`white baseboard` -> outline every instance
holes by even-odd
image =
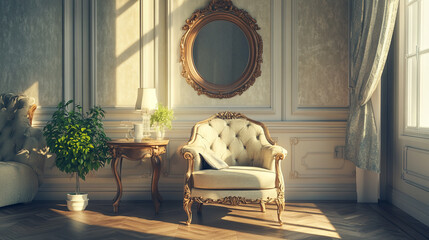
[[[356,192],[329,192],[325,191],[321,192],[316,192],[286,192],[286,200],[295,201],[318,201],[322,200],[343,201],[356,201]],[[151,200],[151,191],[124,191],[121,200]],[[39,192],[36,196],[35,200],[64,200],[66,197],[67,191],[53,191],[51,192]],[[116,191],[111,191],[109,192],[103,191],[101,192],[89,192],[89,198],[92,200],[112,200],[116,193]],[[160,193],[164,200],[183,200],[183,191],[166,191],[168,192],[161,191]]]
[[[65,199],[66,194],[75,190],[74,182],[69,179],[65,179],[57,178],[57,184],[53,184],[52,182],[43,184],[39,189],[39,191],[34,200],[61,200]],[[95,200],[112,200],[116,194],[116,185],[113,181],[109,181],[99,178],[91,180],[98,180],[98,182],[93,182],[89,181],[81,183],[81,191],[88,193],[90,199]],[[150,185],[151,183],[150,178],[139,178],[135,179],[127,179],[127,183],[123,184],[122,200],[151,200],[151,189]],[[166,182],[162,183],[158,184],[160,193],[165,200],[179,200],[183,199],[183,183],[170,183]]]
[[[312,186],[314,187],[308,186],[300,188],[292,187],[294,188],[286,188],[285,196],[287,201],[322,201],[326,200],[333,201],[356,201],[356,191],[354,187],[347,187],[339,185],[337,186],[333,185],[328,187]]]
[[[286,195],[286,201],[290,200],[291,201],[326,201],[324,200],[331,201],[356,201],[356,192],[287,192]]]
[[[151,191],[123,191],[123,194],[121,200],[151,200]],[[66,198],[67,191],[51,191],[49,192],[45,191],[43,192],[39,192],[36,196],[35,200],[65,200]],[[90,200],[113,200],[114,196],[116,195],[116,191],[89,191],[88,196]],[[163,200],[183,200],[183,191],[167,191],[165,192],[160,192],[161,196],[162,196]]]
[[[412,197],[400,191],[393,189],[392,190],[392,204],[396,206],[404,211],[408,214],[420,221],[424,224],[428,226],[429,226],[429,205],[419,201]]]

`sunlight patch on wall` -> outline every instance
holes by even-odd
[[[116,105],[125,106],[133,105],[137,97],[137,90],[139,86],[140,73],[139,68],[139,31],[140,26],[139,19],[139,2],[132,0],[116,0],[116,11],[121,14],[116,16],[116,30],[115,39],[116,37],[115,53],[117,66],[116,67]],[[131,1],[134,2],[122,13],[119,10]]]
[[[35,82],[22,93],[24,94],[31,97],[35,99],[35,104],[38,105],[39,105],[39,82],[37,81]]]
[[[137,90],[140,81],[139,58],[139,48],[140,44],[139,40],[140,28],[139,16],[140,12],[140,5],[138,0],[112,0],[106,1],[96,1],[96,44],[96,72],[97,76],[96,85],[96,100],[98,104],[104,107],[134,107],[137,96]]]

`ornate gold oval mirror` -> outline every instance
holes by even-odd
[[[183,36],[180,43],[181,51],[182,75],[191,86],[197,91],[198,95],[203,94],[213,98],[229,98],[242,93],[254,84],[256,78],[261,75],[262,52],[263,48],[261,36],[255,31],[260,29],[255,20],[246,11],[237,8],[232,4],[231,0],[212,0],[206,8],[195,11],[192,15],[186,22],[182,29],[186,31]]]

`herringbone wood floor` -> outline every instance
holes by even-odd
[[[155,215],[152,202],[148,201],[132,202],[122,202],[118,214],[113,214],[111,202],[105,201],[90,201],[88,208],[83,212],[69,212],[64,203],[52,202],[35,202],[27,204],[21,204],[0,208],[0,239],[143,239],[255,239],[390,239],[402,239],[425,238],[424,234],[414,233],[410,234],[406,228],[399,226],[392,216],[386,215],[386,210],[375,204],[337,203],[286,203],[286,211],[282,214],[285,225],[279,226],[276,219],[276,206],[267,204],[267,213],[261,213],[258,205],[231,206],[219,205],[208,205],[203,207],[203,211],[200,216],[193,207],[193,221],[190,227],[185,225],[186,216],[179,201],[163,202],[159,214]]]

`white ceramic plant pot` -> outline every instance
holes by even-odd
[[[78,194],[74,193],[68,193],[67,196],[67,206],[70,211],[84,211],[88,204],[88,194],[86,193],[82,193]]]

